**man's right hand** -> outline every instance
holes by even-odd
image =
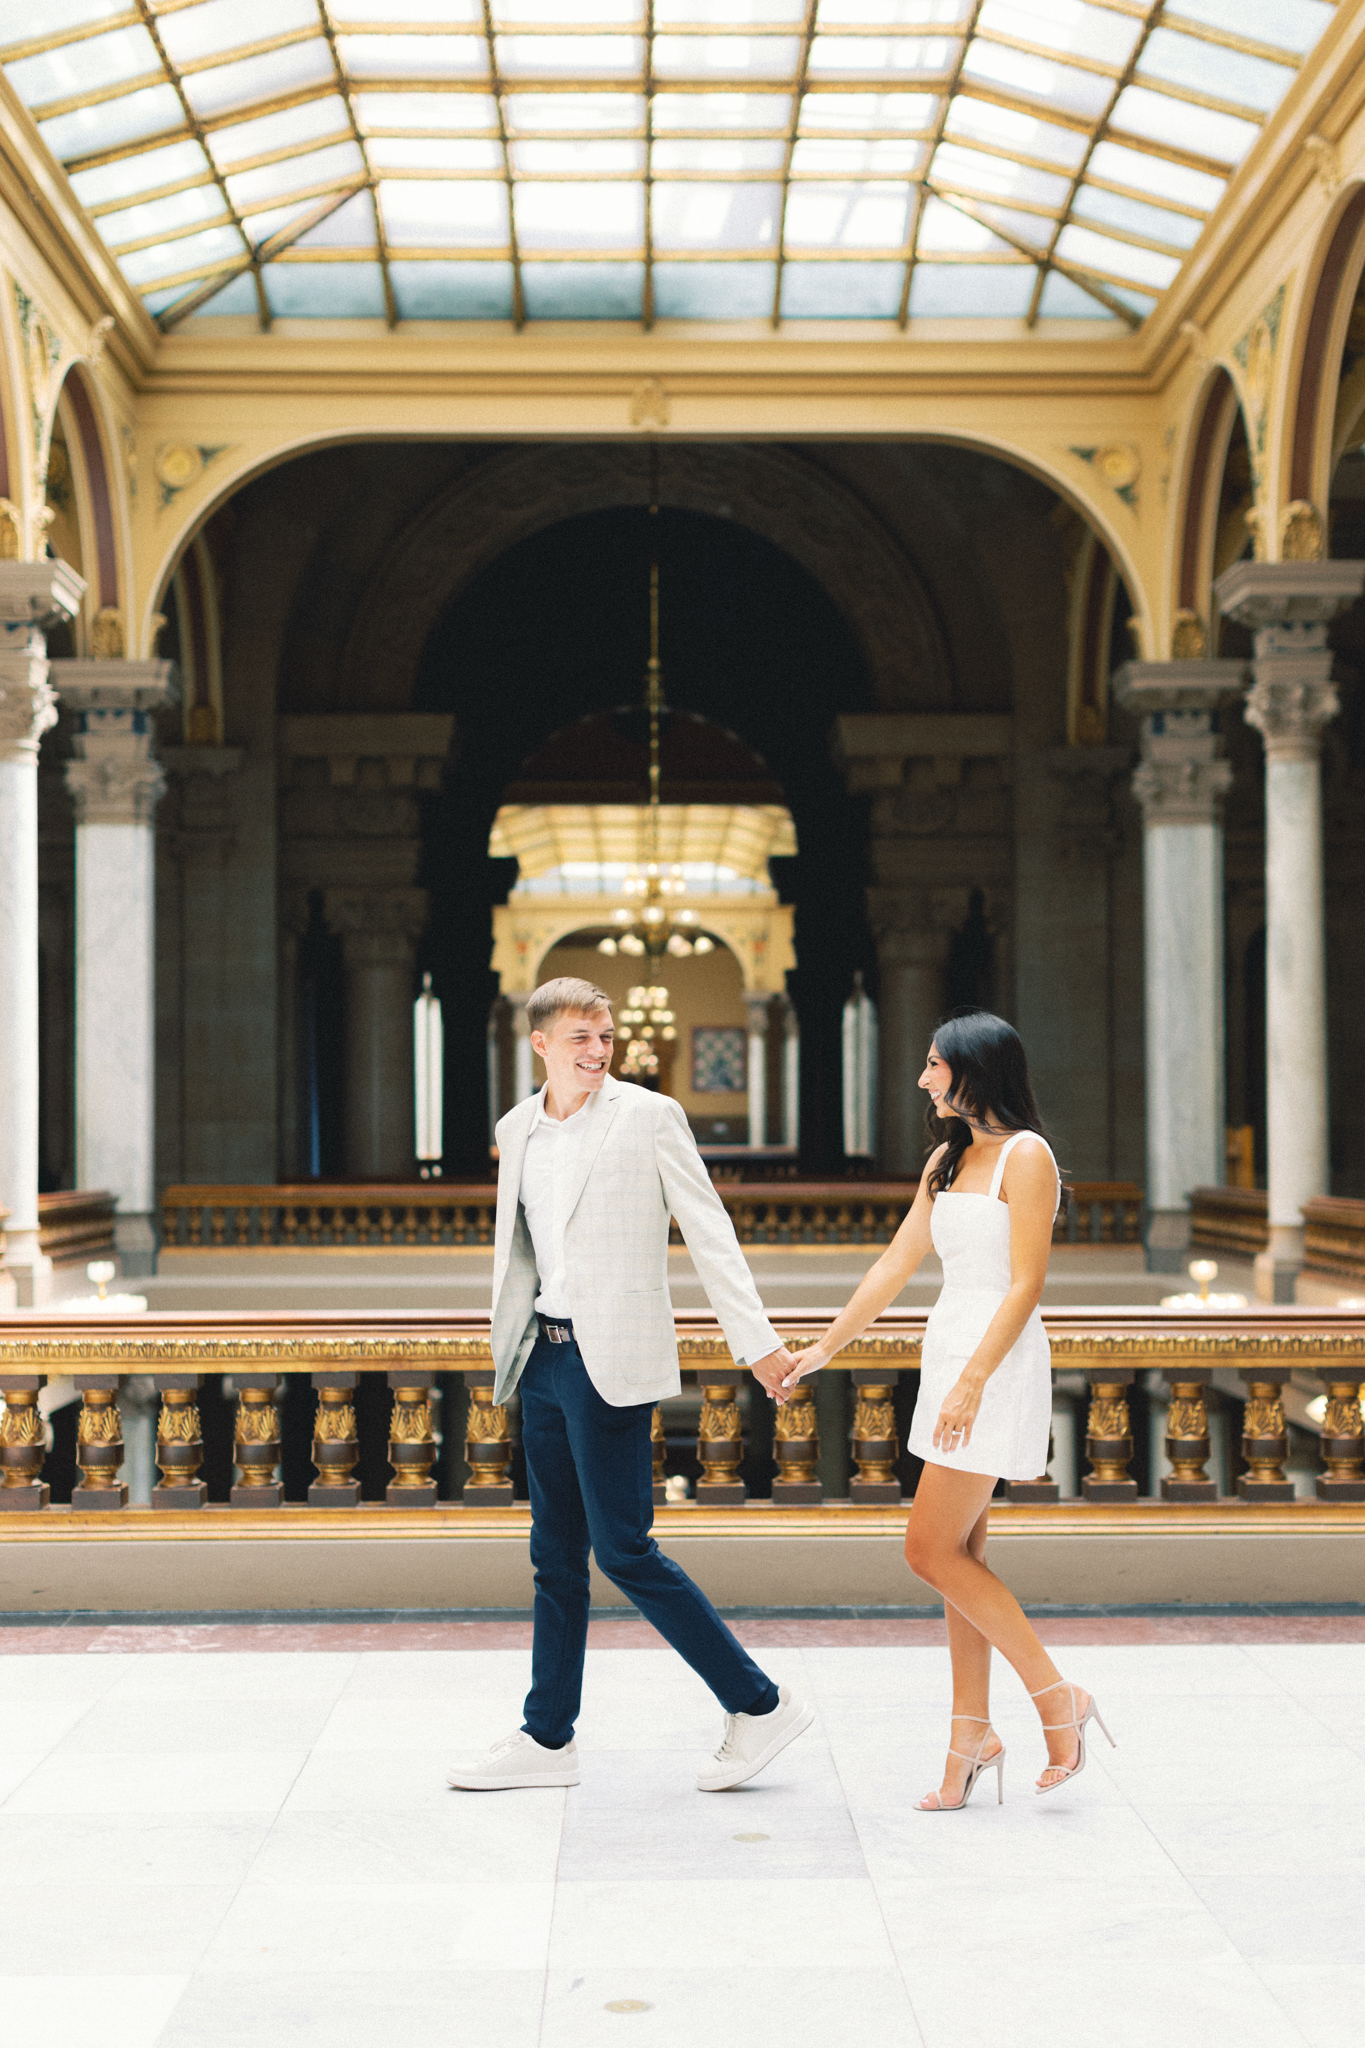
[[[751,1371],[767,1393],[781,1406],[791,1397],[788,1391],[783,1385],[783,1381],[794,1372],[799,1362],[796,1356],[784,1346],[779,1346],[776,1350],[752,1364]]]

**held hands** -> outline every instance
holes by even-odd
[[[800,1362],[784,1345],[751,1364],[751,1371],[767,1394],[781,1406],[789,1398],[785,1390],[788,1375],[792,1375],[792,1381],[799,1376]]]
[[[973,1427],[980,1408],[984,1383],[964,1373],[943,1401],[932,1439],[934,1448],[949,1453],[963,1451],[970,1442]]]
[[[777,1396],[780,1402],[788,1398],[790,1391],[800,1379],[824,1368],[829,1362],[831,1354],[818,1341],[805,1348],[794,1357],[789,1353],[793,1365],[782,1382],[783,1392]]]

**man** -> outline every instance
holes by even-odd
[[[608,998],[588,981],[565,977],[543,984],[527,1001],[532,1046],[546,1066],[546,1086],[500,1120],[492,1332],[498,1404],[519,1386],[532,1523],[531,1549],[535,1586],[532,1683],[522,1728],[449,1777],[452,1787],[471,1790],[576,1785],[580,1777],[575,1741],[590,1604],[589,1556],[714,1691],[727,1714],[720,1748],[699,1773],[699,1790],[723,1791],[749,1780],[811,1724],[812,1710],[766,1678],[689,1577],[653,1541],[651,1417],[656,1401],[680,1391],[677,1343],[667,1282],[668,1218],[675,1215],[734,1357],[773,1392],[794,1363],[763,1313],[749,1270],[677,1102],[610,1077],[614,1027]]]

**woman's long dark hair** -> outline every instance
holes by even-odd
[[[1023,1043],[1010,1023],[985,1009],[957,1010],[937,1025],[932,1042],[953,1076],[948,1098],[958,1115],[940,1119],[931,1105],[926,1113],[926,1135],[930,1151],[946,1141],[946,1150],[928,1178],[930,1198],[952,1186],[976,1128],[987,1126],[1012,1132],[1030,1131],[1049,1141],[1033,1095]],[[1062,1200],[1066,1203],[1068,1193],[1063,1183]]]

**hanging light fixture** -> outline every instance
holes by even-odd
[[[648,798],[644,834],[644,858],[626,875],[622,893],[629,899],[612,913],[613,932],[599,942],[598,951],[609,955],[648,956],[652,963],[667,954],[680,958],[713,951],[715,942],[697,930],[699,919],[696,910],[676,905],[687,889],[681,866],[662,861],[660,842],[660,727],[664,706],[659,645],[659,568],[657,478],[653,477],[649,510],[651,542],[649,594],[650,651],[647,669],[645,704],[649,722]],[[657,992],[666,1007],[667,990]]]

